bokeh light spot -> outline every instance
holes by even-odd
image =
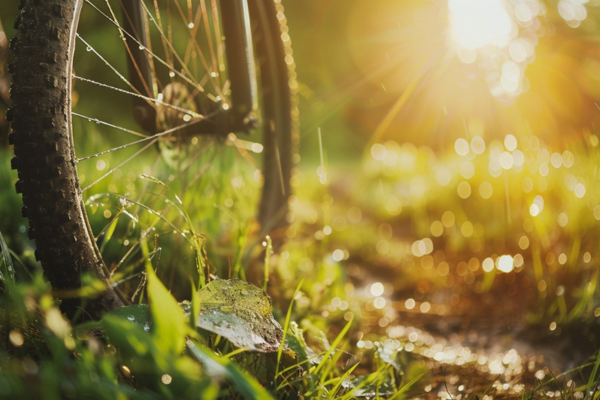
[[[443,234],[444,230],[444,227],[441,221],[435,221],[431,224],[430,231],[433,237],[439,237]]]
[[[377,282],[373,284],[372,284],[370,289],[371,295],[375,296],[373,297],[378,297],[384,294],[384,287],[382,283],[378,282]]]
[[[469,183],[465,181],[463,181],[458,184],[457,188],[457,192],[459,196],[463,199],[470,197],[471,193],[471,187]]]
[[[526,250],[529,246],[530,242],[528,237],[525,235],[523,235],[519,238],[518,243],[519,247],[523,250]]]
[[[480,184],[479,188],[479,192],[480,196],[484,199],[489,199],[493,194],[493,187],[490,182],[485,181]]]
[[[465,156],[468,154],[469,150],[469,144],[464,138],[460,138],[455,141],[455,150],[457,154],[461,156]]]
[[[512,256],[508,255],[504,255],[500,257],[499,257],[497,261],[497,269],[502,272],[508,273],[512,271],[514,267],[513,258]]]
[[[499,159],[500,164],[503,169],[508,170],[512,168],[514,163],[513,157],[511,153],[507,152],[503,152],[500,156],[500,161]]]
[[[485,151],[486,147],[485,142],[481,137],[477,136],[476,136],[471,139],[471,147],[472,151],[476,154],[481,154]]]
[[[507,150],[511,152],[516,150],[518,144],[515,136],[511,134],[508,135],[504,137],[504,146],[505,146]]]
[[[491,272],[494,268],[494,261],[490,258],[489,257],[485,259],[484,260],[482,263],[482,269],[486,272]]]
[[[561,227],[565,227],[568,223],[568,219],[569,221],[567,214],[563,212],[564,213],[560,213],[558,217],[558,223]]]
[[[447,228],[449,228],[453,226],[455,222],[455,216],[453,212],[451,211],[446,211],[442,216],[441,220],[443,225]]]

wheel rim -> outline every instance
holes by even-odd
[[[194,59],[188,45],[181,56],[173,43],[162,44],[167,49],[163,55],[151,45],[152,57],[172,67],[158,83],[157,101],[159,138],[143,134],[128,115],[119,115],[119,111],[132,109],[125,104],[135,96],[134,91],[112,67],[118,71],[120,53],[112,60],[104,48],[111,43],[106,36],[98,38],[84,29],[76,35],[74,62],[72,135],[81,191],[96,253],[105,260],[108,273],[130,297],[138,291],[142,278],[144,260],[150,258],[152,265],[165,270],[164,278],[172,285],[188,286],[187,277],[206,262],[202,247],[207,236],[213,253],[234,254],[239,256],[228,267],[239,268],[241,242],[252,228],[260,196],[261,178],[257,171],[260,160],[250,154],[260,150],[261,143],[238,138],[232,135],[222,139],[199,137],[188,138],[184,144],[168,131],[194,122],[202,113],[196,84],[205,81],[213,85],[211,96],[226,100],[226,80],[215,85],[215,71],[209,69],[219,63],[218,48],[203,74],[198,74],[198,63],[179,69],[175,67],[177,60],[189,61]],[[101,11],[91,5],[80,2],[82,6],[80,21],[87,23],[94,13]],[[102,91],[112,91],[111,103],[103,102],[100,118],[94,112]],[[96,74],[87,75],[100,67],[114,72],[114,76],[105,81],[95,80]],[[165,15],[152,14],[148,7],[149,17],[157,27],[159,18],[165,23]],[[98,138],[99,127],[106,133],[95,143],[84,138],[90,134]],[[226,273],[222,265],[210,266],[210,272]],[[112,42],[118,43],[121,35],[115,27]],[[190,15],[198,15],[203,3],[192,9]],[[157,34],[161,42],[168,35],[164,31]],[[179,14],[188,30],[190,23]],[[96,63],[90,62],[90,57],[97,59]],[[125,136],[134,137],[127,142]]]

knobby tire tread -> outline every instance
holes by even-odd
[[[70,134],[69,50],[70,26],[74,13],[75,0],[25,0],[20,3],[21,16],[17,35],[13,42],[14,60],[11,93],[12,105],[10,115],[12,122],[11,142],[14,146],[14,156],[11,166],[18,171],[17,191],[22,194],[25,215],[29,220],[29,236],[36,241],[36,257],[42,264],[45,275],[50,282],[56,295],[63,298],[61,308],[71,318],[85,305],[84,317],[98,318],[102,312],[123,305],[121,298],[110,286],[103,262],[98,256],[82,202]],[[99,297],[84,304],[75,295],[81,284],[81,274],[91,274],[103,279],[108,287]]]
[[[71,24],[74,19],[76,0],[22,0],[19,5],[21,13],[18,22],[18,34],[10,43],[14,56],[10,66],[12,77],[11,95],[12,105],[7,116],[12,123],[12,132],[9,139],[14,148],[14,156],[11,166],[18,171],[17,191],[22,194],[24,206],[22,212],[29,220],[29,237],[36,241],[36,257],[42,264],[45,276],[50,282],[56,295],[62,298],[61,309],[71,318],[85,306],[84,318],[97,319],[105,312],[125,304],[118,291],[111,287],[107,272],[98,250],[86,215],[77,174],[70,125],[70,50]],[[293,98],[296,86],[294,69],[289,42],[281,41],[281,34],[287,32],[284,18],[277,18],[278,13],[283,11],[279,0],[270,1],[249,0],[251,16],[256,29],[258,18],[263,18],[266,28],[259,29],[259,38],[255,41],[263,78],[262,86],[268,91],[263,107],[267,108],[268,119],[274,120],[277,127],[277,134],[265,131],[265,159],[263,168],[265,179],[259,213],[259,221],[270,230],[284,227],[290,189],[290,179],[298,136],[296,129],[297,110]],[[105,282],[107,289],[97,297],[84,303],[75,294],[81,288],[81,274],[92,274]],[[283,177],[283,191],[279,183]]]

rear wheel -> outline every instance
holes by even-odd
[[[281,237],[285,225],[295,142],[293,92],[293,62],[281,5],[276,0],[248,1],[258,81],[258,128],[248,136],[216,131],[214,135],[195,134],[194,125],[214,122],[229,107],[229,83],[224,48],[228,43],[221,33],[217,1],[195,0],[143,1],[150,41],[139,46],[151,58],[154,81],[143,90],[136,89],[127,73],[127,57],[132,51],[120,26],[118,1],[48,0],[24,0],[14,48],[12,106],[9,117],[13,122],[14,167],[18,170],[17,190],[23,194],[24,214],[30,219],[30,236],[36,241],[38,258],[57,295],[63,298],[63,310],[72,316],[83,306],[91,317],[136,299],[144,282],[143,266],[149,260],[171,287],[188,286],[192,273],[222,273],[241,268],[243,248],[266,233]],[[142,131],[135,119],[132,103],[141,101],[152,106],[157,132]],[[100,295],[82,305],[78,297],[83,273],[99,279],[105,288]],[[203,248],[207,241],[217,261],[213,266],[206,265]]]

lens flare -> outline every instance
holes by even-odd
[[[474,50],[489,45],[494,45],[501,48],[509,44],[510,37],[513,26],[502,0],[449,0],[448,5],[450,12],[451,34],[454,41],[463,48],[469,50]]]

